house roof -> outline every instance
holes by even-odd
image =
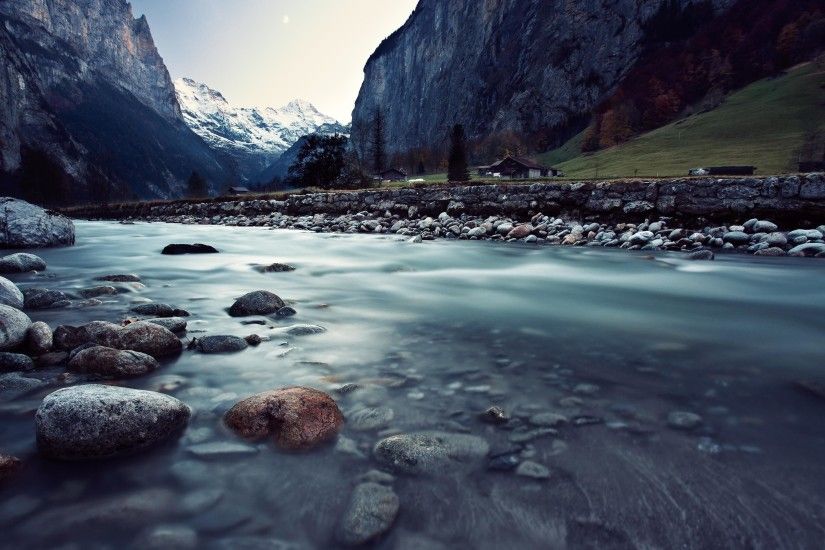
[[[535,162],[530,159],[523,157],[517,157],[508,155],[504,158],[492,164],[489,168],[495,168],[499,166],[509,159],[518,164],[528,169],[545,170],[549,168]]]
[[[380,172],[380,175],[382,175],[390,173],[398,173],[405,176],[407,175],[405,171],[402,169],[394,168],[390,168]]]
[[[231,187],[230,186],[229,190],[235,192],[249,192],[249,189],[245,187],[235,186]]]

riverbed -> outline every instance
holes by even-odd
[[[480,436],[491,446],[488,457],[424,475],[391,474],[401,510],[379,548],[816,548],[825,537],[825,398],[809,388],[825,382],[825,261],[720,254],[714,262],[689,262],[681,255],[465,241],[435,241],[414,244],[395,236],[337,235],[255,228],[78,222],[75,247],[38,251],[50,268],[42,274],[10,277],[22,288],[37,286],[69,292],[93,285],[94,277],[111,273],[138,273],[143,280],[95,306],[30,313],[52,326],[127,319],[130,305],[148,300],[173,304],[190,312],[187,336],[259,334],[266,341],[239,353],[206,356],[189,350],[148,376],[116,383],[171,394],[193,408],[191,423],[178,441],[129,458],[91,463],[59,463],[38,458],[33,415],[43,397],[56,388],[90,380],[52,368],[29,373],[47,385],[13,400],[0,396],[0,450],[23,459],[23,472],[0,490],[0,548],[40,548],[71,544],[78,548],[143,547],[147,536],[161,528],[174,535],[196,536],[198,548],[324,548],[336,545],[336,531],[354,486],[371,470],[386,470],[372,455],[373,446],[387,435],[431,430]],[[247,444],[223,426],[222,416],[234,403],[252,394],[288,385],[308,385],[334,395],[348,421],[337,441],[310,453],[284,453],[270,443]],[[295,317],[235,319],[225,311],[239,295],[258,289],[274,291],[298,312]],[[162,257],[161,248],[174,242],[213,244],[220,254]],[[323,334],[288,336],[278,329],[299,323],[325,327]],[[519,476],[511,466],[528,460],[546,468],[550,476]],[[512,420],[503,425],[485,422],[478,416],[491,406],[500,406]],[[690,412],[701,420],[688,429],[667,422],[674,412]],[[291,273],[262,273],[254,267],[278,261],[296,267]],[[533,420],[545,412],[565,417],[550,430]],[[358,422],[364,409],[380,409],[379,422]]]

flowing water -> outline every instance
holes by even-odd
[[[819,548],[825,538],[825,398],[804,390],[797,381],[825,381],[825,262],[800,259],[767,259],[730,255],[713,262],[688,263],[681,256],[444,241],[410,244],[393,237],[319,234],[248,228],[79,222],[77,247],[40,251],[50,268],[45,274],[14,277],[20,287],[37,286],[69,291],[93,285],[93,277],[109,273],[139,273],[145,284],[91,307],[32,313],[52,326],[126,318],[131,303],[148,299],[190,310],[188,338],[206,334],[269,335],[272,339],[240,353],[209,356],[187,351],[149,376],[117,383],[169,393],[193,407],[191,423],[180,440],[129,458],[88,464],[44,461],[36,452],[33,415],[43,396],[63,384],[84,381],[57,368],[30,373],[49,385],[16,399],[0,394],[0,449],[24,460],[22,473],[0,489],[0,548],[92,548],[141,547],[144,534],[161,525],[196,531],[200,548],[322,548],[334,546],[337,525],[360,475],[382,467],[371,454],[374,444],[387,434],[431,430],[479,435],[489,442],[492,455],[511,455],[549,467],[550,479],[537,480],[489,468],[487,459],[428,475],[397,475],[392,485],[401,505],[393,527],[377,544],[384,548]],[[363,407],[390,407],[393,417],[371,430],[348,421],[337,443],[309,453],[288,454],[265,442],[203,455],[203,443],[242,444],[222,423],[222,413],[245,396],[286,385],[309,385],[334,394],[346,416]],[[271,289],[293,305],[299,315],[285,320],[259,318],[265,325],[245,325],[225,312],[236,296],[257,289]],[[557,412],[572,422],[521,444],[511,442],[530,429],[528,419],[538,412]],[[220,255],[160,256],[161,247],[172,242],[204,242],[218,247]],[[704,423],[694,430],[675,430],[666,423],[672,410],[700,414]],[[477,414],[497,404],[514,417],[504,427],[481,423]],[[283,337],[276,328],[296,323],[322,325],[324,334]],[[289,263],[298,269],[289,273],[259,273],[254,264]],[[351,382],[361,389],[341,396],[334,391]]]

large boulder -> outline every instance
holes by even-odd
[[[44,209],[24,201],[15,198],[3,197],[0,201],[0,247],[9,248],[26,248],[64,246],[69,246],[75,244],[75,228],[71,220],[64,216]]]
[[[38,256],[27,253],[16,253],[4,257],[0,259],[0,273],[26,273],[34,271],[44,271],[47,267],[46,262]]]
[[[56,349],[65,351],[69,351],[88,343],[110,347],[118,347],[119,339],[120,326],[109,322],[101,321],[95,321],[79,327],[67,325],[58,326],[53,333],[53,342]]]
[[[416,433],[395,435],[379,441],[374,448],[374,455],[379,462],[396,471],[408,474],[437,474],[461,467],[469,466],[485,457],[489,451],[489,445],[484,439],[473,435],[430,431]]]
[[[103,377],[119,378],[141,376],[157,369],[159,365],[155,358],[147,354],[129,350],[121,350],[100,346],[93,346],[76,353],[70,360],[68,365],[71,370],[82,373],[93,374]]]
[[[280,447],[289,450],[308,450],[335,437],[344,423],[344,417],[334,400],[324,392],[315,389],[303,387],[288,387],[255,395],[240,402],[230,409],[225,416],[225,421],[228,426],[245,439],[256,440],[272,437]]]
[[[117,348],[138,351],[158,358],[179,354],[182,350],[182,343],[178,337],[168,329],[156,324],[148,322],[134,322],[119,330]]]
[[[18,309],[22,309],[24,305],[24,295],[15,284],[4,277],[0,276],[0,304],[10,306]]]
[[[234,317],[238,317],[258,315],[267,315],[275,313],[286,305],[280,297],[270,291],[259,290],[244,295],[236,300],[229,310],[229,314]]]
[[[5,305],[0,305],[0,351],[10,350],[19,346],[24,342],[28,330],[32,323],[30,319],[26,314],[15,308]]]
[[[36,428],[38,448],[45,457],[63,460],[101,459],[132,454],[160,443],[180,434],[187,424],[191,413],[184,403],[170,396],[154,392],[102,385],[82,385],[59,390],[47,395],[36,412]]]

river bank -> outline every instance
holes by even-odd
[[[768,256],[825,256],[825,175],[811,175],[753,178],[695,178],[672,180],[605,182],[556,182],[391,189],[289,195],[282,200],[175,201],[162,203],[139,203],[66,209],[66,214],[78,218],[308,230],[313,232],[395,234],[415,240],[454,239],[513,241],[540,244],[690,252],[703,259],[711,256],[702,250],[734,250]]]

